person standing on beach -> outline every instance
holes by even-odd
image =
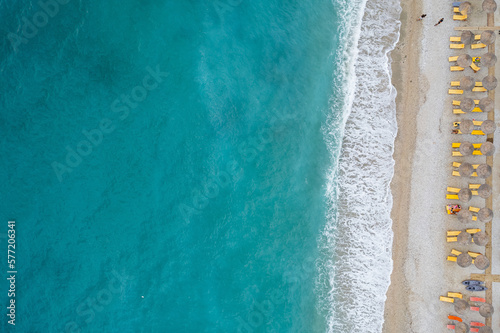
[[[433,26],[436,26],[443,22],[444,20],[444,18],[442,18]]]
[[[417,21],[420,21],[427,16],[426,14],[422,14],[420,17],[420,18],[417,19]]]

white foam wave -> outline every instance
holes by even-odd
[[[399,16],[401,8],[398,0],[378,0],[364,1],[333,0],[343,11],[344,21],[350,23],[342,29],[342,40],[346,40],[346,45],[338,50],[337,59],[341,59],[338,65],[345,70],[334,85],[340,90],[334,93],[345,97],[341,100],[332,102],[332,114],[325,129],[325,138],[331,149],[332,167],[329,177],[327,192],[329,208],[323,241],[325,259],[322,264],[318,289],[327,291],[321,297],[321,306],[327,316],[328,332],[382,332],[385,296],[390,280],[390,274],[392,270],[392,222],[390,218],[392,199],[389,186],[393,175],[394,162],[392,158],[394,141],[397,130],[395,114],[395,90],[391,83],[391,73],[388,54],[394,47],[399,37]],[[343,137],[342,149],[339,155],[338,142]]]

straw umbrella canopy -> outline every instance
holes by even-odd
[[[485,303],[481,305],[479,311],[480,315],[486,318],[490,317],[492,316],[494,312],[494,308],[491,304],[487,303]]]
[[[497,86],[497,82],[498,84],[496,77],[491,75],[487,75],[489,76],[484,77],[482,81],[483,87],[487,89],[488,90],[494,90]]]
[[[454,307],[455,311],[459,314],[465,314],[469,306],[468,302],[462,299],[456,299],[454,302]]]
[[[485,11],[487,13],[492,13],[496,11],[497,7],[497,5],[495,1],[493,0],[485,0],[482,5],[483,11]]]
[[[490,262],[488,258],[485,256],[481,254],[474,259],[474,264],[476,267],[477,268],[481,270],[485,270],[490,266]]]
[[[488,244],[489,240],[488,236],[487,236],[486,232],[482,231],[475,233],[472,238],[473,238],[474,244],[478,245],[479,246],[485,246]]]
[[[463,202],[467,202],[471,200],[472,194],[471,190],[467,188],[464,188],[460,190],[458,194],[459,200]]]
[[[491,175],[492,171],[492,167],[487,164],[480,164],[476,169],[477,175],[482,178],[486,179],[487,178]]]
[[[493,213],[491,209],[484,207],[485,208],[481,208],[478,213],[478,219],[482,222],[486,223],[491,221],[493,218]]]
[[[457,216],[458,220],[463,223],[467,223],[472,221],[472,213],[467,209],[462,209],[458,212]]]
[[[493,333],[493,331],[491,327],[487,326],[484,326],[480,328],[478,332],[479,333]]]
[[[473,77],[469,76],[463,76],[460,80],[460,87],[464,90],[471,90],[473,89],[475,85],[475,81]],[[465,54],[462,55],[458,57],[457,63],[462,67],[466,67],[470,66],[471,62],[471,60],[469,63],[465,57],[470,57],[468,58],[472,59],[469,55]],[[461,60],[462,65],[458,62],[462,56],[466,56]],[[471,98],[472,102],[475,102],[472,100]],[[461,105],[462,107],[462,102]]]
[[[497,61],[497,58],[495,54],[491,53],[487,53],[483,55],[482,54],[480,62],[482,66],[491,67],[493,67]]]
[[[473,144],[467,141],[465,141],[461,143],[459,149],[460,153],[464,156],[467,156],[471,155],[474,149]]]
[[[473,99],[471,98],[462,98],[460,101],[460,107],[462,111],[466,112],[470,112],[474,109],[475,105],[475,103]],[[462,81],[462,79],[467,78],[471,78],[469,77],[463,77],[460,82],[463,82]],[[462,83],[461,83],[461,87],[463,87]],[[469,88],[469,90],[471,89],[473,88]],[[475,83],[472,84],[475,85]]]
[[[495,35],[494,31],[490,30],[486,30],[481,33],[480,41],[485,44],[488,45],[489,45],[495,42],[496,35]]]
[[[492,192],[491,186],[487,184],[483,184],[479,187],[478,191],[478,195],[482,198],[486,199],[491,196]]]
[[[484,112],[489,112],[493,111],[494,107],[494,101],[488,97],[483,97],[485,98],[480,99],[478,106]]]
[[[457,264],[460,266],[465,268],[470,266],[472,263],[472,257],[467,253],[461,253],[457,258]]]
[[[458,170],[460,174],[460,176],[464,177],[468,177],[474,172],[474,168],[473,167],[470,163],[464,162],[459,166]]]
[[[474,124],[472,120],[466,119],[461,121],[459,127],[462,134],[470,134],[474,128]]]
[[[490,134],[494,133],[496,129],[496,125],[494,121],[490,120],[485,120],[481,125],[481,130],[486,134]]]
[[[457,241],[458,243],[463,245],[467,245],[471,243],[472,236],[467,232],[466,231],[462,231],[457,237]]]
[[[461,42],[466,45],[470,45],[474,39],[475,37],[473,33],[471,31],[467,30],[461,33]]]
[[[460,3],[459,7],[459,11],[460,11],[462,15],[464,15],[471,12],[472,7],[470,2],[466,1],[461,3]]]
[[[482,154],[486,156],[490,156],[494,154],[495,152],[495,146],[490,142],[486,142],[482,144],[480,150]]]
[[[458,333],[468,333],[469,331],[469,326],[463,322],[457,322],[455,325],[455,332]]]
[[[462,67],[469,67],[472,63],[472,58],[470,55],[466,54],[462,54],[458,56],[457,60],[457,64]]]

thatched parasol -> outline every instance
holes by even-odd
[[[493,67],[497,61],[497,58],[495,54],[491,53],[487,53],[483,55],[482,55],[480,59],[480,62],[482,66],[489,67]]]
[[[461,143],[459,149],[460,153],[464,156],[467,156],[472,155],[474,148],[471,142],[466,141]]]
[[[458,56],[457,62],[458,66],[464,67],[469,67],[472,63],[472,58],[470,55],[466,54],[462,54]]]
[[[492,13],[496,11],[497,7],[497,5],[495,1],[493,0],[485,0],[484,2],[483,0],[482,9],[487,13]]]
[[[487,89],[488,90],[494,90],[497,86],[497,82],[498,84],[496,77],[491,75],[487,75],[489,76],[484,77],[482,81],[483,87]]]
[[[489,238],[485,231],[481,231],[476,233],[473,235],[474,244],[478,245],[479,246],[485,246],[488,244],[489,240]]]
[[[466,119],[461,121],[459,127],[462,134],[470,134],[474,128],[474,124],[472,120]]]
[[[468,302],[462,299],[456,299],[454,302],[454,307],[455,311],[459,314],[465,314],[469,307],[469,306]]]
[[[494,133],[496,129],[496,125],[494,121],[490,120],[485,120],[481,125],[481,130],[486,134],[490,134]]]
[[[485,256],[481,254],[474,259],[474,264],[477,268],[481,270],[485,270],[490,266],[490,262],[488,258]]]
[[[465,2],[461,2],[459,6],[459,10],[462,15],[466,15],[466,14],[471,12],[472,7],[470,2],[466,1]]]
[[[488,97],[483,97],[485,98],[480,99],[478,106],[484,112],[489,112],[493,111],[494,107],[494,101]]]
[[[481,35],[480,39],[481,43],[483,43],[487,45],[489,45],[495,42],[496,36],[493,30],[486,30],[482,32]]]
[[[475,105],[475,103],[473,99],[471,98],[462,98],[460,101],[460,109],[465,112],[470,112],[474,109]],[[463,79],[467,77],[462,78]],[[475,84],[474,82],[473,85]],[[472,89],[471,87],[470,89]]]
[[[457,264],[462,267],[469,267],[472,263],[472,257],[467,253],[461,253],[457,258]]]
[[[454,331],[457,333],[468,333],[469,331],[469,326],[463,322],[456,322]]]
[[[493,333],[493,331],[491,327],[487,326],[484,326],[480,328],[479,329],[478,333]]]
[[[486,199],[490,197],[492,193],[492,190],[490,185],[486,184],[482,184],[479,188],[478,191],[478,195],[482,198]]]
[[[472,214],[469,210],[465,209],[461,209],[458,213],[457,216],[458,220],[463,223],[467,223],[472,221]]]
[[[482,222],[486,223],[491,221],[493,218],[493,213],[491,209],[484,207],[485,208],[481,208],[478,213],[478,219]]]
[[[475,81],[473,77],[469,76],[463,76],[460,80],[460,88],[464,90],[472,90],[472,87],[473,89],[475,85]],[[468,63],[470,64],[458,65],[462,67],[466,67],[470,66],[471,62]],[[472,58],[468,55],[465,54],[458,57],[457,63],[459,59],[460,61],[460,57],[465,56],[469,56],[467,57]],[[464,64],[467,60],[463,60]],[[472,102],[474,102],[473,99]],[[462,102],[461,105],[462,107]]]
[[[486,156],[490,156],[494,154],[495,152],[495,147],[493,144],[493,143],[486,141],[488,142],[483,143],[481,146],[480,150],[482,154]]]
[[[471,190],[467,188],[464,188],[460,190],[458,194],[459,200],[463,202],[467,202],[471,200],[472,194]]]
[[[471,31],[467,30],[461,33],[461,42],[466,45],[470,45],[474,40],[475,36],[474,35]]]
[[[467,232],[466,231],[462,231],[457,237],[457,241],[458,243],[463,245],[467,245],[471,243],[472,236]]]
[[[474,168],[473,167],[470,163],[464,162],[459,166],[458,170],[460,174],[460,176],[464,177],[468,177],[474,172]]]
[[[492,171],[492,167],[487,164],[480,164],[476,169],[477,175],[482,178],[486,179],[487,178],[491,175]]]
[[[494,308],[491,304],[487,303],[485,303],[480,306],[480,310],[479,311],[480,315],[486,318],[490,317],[492,316],[494,312]]]

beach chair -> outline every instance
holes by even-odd
[[[453,144],[452,142],[452,148],[460,148],[461,143],[454,142]],[[476,149],[482,148],[481,147],[482,144],[480,143],[476,143],[472,145],[474,146],[473,147]]]
[[[469,328],[470,333],[471,332],[478,333],[479,332],[479,328],[475,328],[471,327],[473,328]]]
[[[462,322],[462,319],[460,317],[452,315],[449,315],[448,318],[450,320],[459,321],[457,322]]]
[[[470,65],[471,68],[474,72],[478,72],[480,70],[480,66],[479,68],[474,62]]]
[[[448,292],[447,295],[449,297],[457,298],[462,299],[463,297],[463,295],[461,293],[457,292]]]
[[[456,13],[460,13],[459,7],[457,6],[455,7],[453,7],[453,12]]]
[[[453,329],[455,329],[455,325],[451,324],[447,324],[447,329],[455,330]]]
[[[451,253],[456,256],[457,256],[463,253],[457,250],[453,249],[452,248]]]
[[[461,37],[459,36],[451,36],[449,40],[451,42],[456,42],[460,43],[461,41]],[[456,59],[454,60],[453,61],[454,61],[458,60]],[[455,57],[458,58],[458,56]],[[449,60],[451,61],[453,60]]]
[[[474,92],[487,92],[487,89],[483,87],[475,87],[471,90]]]
[[[471,189],[477,189],[482,185],[480,184],[469,184],[468,188],[469,186],[469,189],[473,190]]]
[[[467,20],[467,15],[453,15],[453,20],[458,21],[463,21]]]
[[[449,94],[452,95],[461,95],[463,94],[463,90],[455,89],[449,89]]]
[[[454,298],[447,297],[443,296],[440,296],[440,301],[451,303],[454,303]]]
[[[484,323],[478,322],[470,322],[470,326],[484,327],[485,325]]]
[[[485,301],[485,299],[483,298],[471,296],[470,299],[470,301],[475,302],[480,302],[484,303]],[[476,325],[472,325],[472,324],[471,322],[471,326],[478,326]]]
[[[465,230],[467,231],[465,232],[472,234],[474,234],[481,231],[481,229],[477,228],[470,228]]]
[[[450,87],[459,87],[460,85],[460,81],[451,81],[450,85],[452,86]]]
[[[450,44],[450,49],[464,49],[464,44]]]
[[[472,311],[479,311],[479,307],[471,306],[470,309]]]
[[[447,243],[452,242],[457,242],[457,237],[447,237]]]
[[[463,71],[464,69],[463,67],[457,66],[451,66],[450,69],[450,71],[454,72],[459,71]]]
[[[478,49],[485,48],[486,46],[486,45],[482,43],[479,43],[475,44],[471,44],[471,49]]]
[[[447,187],[447,192],[454,193],[459,193],[460,189],[461,188]]]
[[[455,262],[457,261],[457,257],[453,256],[447,256],[447,261]]]
[[[458,100],[453,100],[452,103],[452,105],[456,106],[460,106],[461,102]],[[474,100],[475,105],[478,105],[479,104],[479,100],[477,99]]]
[[[470,206],[469,209],[472,213],[473,212],[478,213],[480,210],[480,208]]]
[[[447,236],[457,236],[459,235],[461,231],[459,230],[453,230],[451,231],[447,231]]]

